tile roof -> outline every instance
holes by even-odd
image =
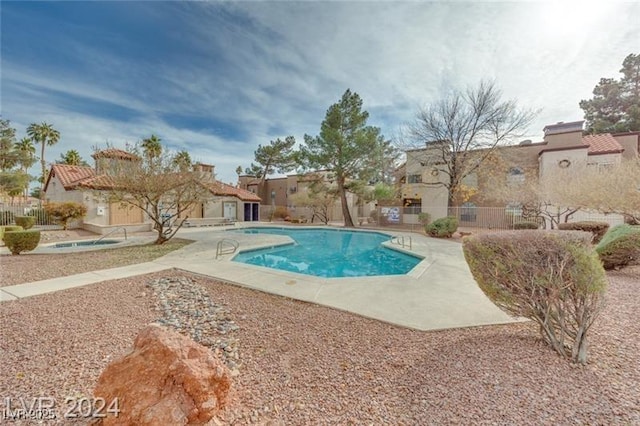
[[[114,181],[109,175],[96,175],[94,169],[90,167],[65,165],[61,164],[54,164],[51,169],[45,191],[52,176],[57,176],[61,182],[65,190],[72,190],[79,187],[83,188],[97,190],[114,188]],[[217,181],[206,184],[213,195],[224,196],[234,196],[244,201],[252,201],[259,202],[262,200],[257,195],[249,191],[239,188]]]
[[[93,168],[84,166],[78,166],[62,164],[53,164],[46,183],[45,186],[45,192],[52,177],[57,176],[65,189],[66,190],[75,188],[78,184],[85,179],[95,177],[95,172]]]
[[[582,137],[583,144],[588,145],[588,155],[595,155],[602,154],[615,153],[622,152],[624,149],[613,136],[609,133],[605,133],[603,134],[590,135]]]
[[[102,175],[94,176],[83,180],[76,185],[79,187],[96,190],[109,189],[115,188],[115,183],[111,177],[107,175],[103,174]]]
[[[210,190],[213,195],[224,196],[234,196],[244,201],[254,201],[258,202],[262,199],[255,194],[249,191],[239,188],[217,181],[207,184],[208,189]]]

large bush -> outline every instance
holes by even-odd
[[[578,221],[580,222],[565,223],[561,223],[558,225],[558,229],[563,230],[572,230],[589,232],[593,234],[592,241],[595,245],[601,240],[606,233],[609,228],[609,224],[605,222],[587,221]]]
[[[427,234],[433,237],[444,238],[450,238],[457,231],[458,225],[458,218],[451,216],[440,218],[425,226],[425,230]]]
[[[87,213],[87,209],[85,205],[77,202],[63,202],[61,203],[48,203],[45,207],[46,213],[57,223],[62,225],[65,230],[67,229],[68,221],[82,218]]]
[[[623,224],[610,229],[595,248],[602,261],[604,268],[608,270],[616,268],[620,268],[640,261],[640,226],[632,226],[627,224]]]
[[[0,226],[10,225],[10,224],[14,222],[14,214],[10,211],[0,211]]]
[[[7,226],[0,226],[0,241],[3,241],[4,235],[5,232],[16,231],[20,231],[24,229],[20,226],[13,226],[9,225]]]
[[[17,216],[16,215],[15,220],[16,225],[20,226],[25,230],[29,229],[33,227],[35,223],[35,217],[31,216]]]
[[[13,255],[18,255],[22,252],[26,251],[30,251],[36,248],[40,240],[40,230],[24,230],[22,231],[13,231],[5,232],[4,239],[5,244]]]
[[[544,339],[559,353],[575,362],[587,363],[587,332],[602,308],[606,286],[606,277],[600,261],[591,244],[589,234],[575,231],[541,231],[525,230],[475,236],[463,240],[464,255],[474,277],[482,291],[500,308],[511,315],[529,318],[539,324]]]

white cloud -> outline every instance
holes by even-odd
[[[360,94],[370,115],[370,124],[381,126],[385,134],[392,137],[402,123],[412,119],[417,109],[454,88],[462,89],[484,78],[495,79],[507,98],[516,98],[522,106],[544,109],[531,128],[531,138],[540,138],[543,125],[582,118],[577,102],[588,97],[600,77],[617,77],[623,57],[638,50],[640,10],[639,3],[582,4],[557,10],[551,3],[297,2],[267,3],[248,2],[213,4],[189,2],[149,4],[154,20],[169,13],[172,23],[166,57],[139,60],[94,46],[72,37],[58,37],[87,66],[81,70],[30,67],[4,59],[2,109],[21,131],[32,121],[49,121],[63,133],[61,143],[50,149],[49,160],[69,149],[78,149],[86,158],[92,145],[109,140],[116,144],[137,140],[153,132],[160,135],[173,149],[188,149],[194,158],[215,164],[219,177],[225,181],[235,180],[234,168],[250,164],[256,146],[290,134],[301,140],[304,133],[317,134],[326,110],[348,87]],[[57,100],[54,92],[120,106],[134,112],[128,120],[118,120],[94,113],[72,111]],[[178,123],[177,116],[212,122],[210,130]]]

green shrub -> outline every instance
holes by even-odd
[[[444,238],[450,238],[456,231],[458,227],[458,218],[451,216],[440,218],[425,226],[425,230],[427,234],[433,237]]]
[[[9,225],[5,226],[0,226],[0,241],[3,241],[4,235],[5,232],[18,231],[22,231],[23,229],[21,226]]]
[[[69,221],[75,219],[80,219],[87,213],[87,209],[85,205],[77,202],[63,202],[61,203],[48,203],[45,207],[46,213],[57,223],[62,225],[64,230],[66,230]]]
[[[596,251],[599,255],[605,269],[617,269],[632,264],[637,263],[640,259],[640,226],[635,226],[624,224],[610,229],[605,235],[596,247]]]
[[[425,212],[422,212],[418,214],[418,220],[420,224],[425,225],[425,226],[429,224],[431,220],[431,216],[429,213]]]
[[[22,252],[26,251],[30,251],[36,248],[40,240],[40,230],[23,230],[21,231],[9,231],[4,233],[4,240],[5,244],[9,249],[13,255],[18,255]]]
[[[32,209],[26,214],[35,218],[35,225],[49,225],[51,222],[49,216],[43,208],[35,208],[37,209]]]
[[[474,277],[482,291],[500,308],[511,315],[529,318],[539,324],[544,339],[559,353],[575,362],[587,363],[587,332],[603,306],[606,278],[603,268],[590,242],[590,237],[587,233],[574,231],[544,231],[524,230],[474,236],[463,240],[463,249],[466,260]]]
[[[530,221],[520,221],[522,222],[517,222],[513,224],[513,229],[518,230],[534,230],[539,229],[540,225],[536,222]]]
[[[589,232],[593,235],[592,239],[592,243],[597,244],[603,237],[606,233],[609,228],[609,224],[605,222],[587,221],[578,221],[580,222],[565,223],[561,223],[557,226],[559,230],[572,230]]]
[[[15,219],[16,225],[20,226],[25,230],[29,229],[33,227],[35,223],[35,217],[31,216],[16,216]]]
[[[14,214],[10,211],[0,211],[0,226],[11,225],[14,221]]]

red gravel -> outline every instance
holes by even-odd
[[[224,423],[324,424],[640,424],[640,267],[611,273],[607,307],[591,331],[590,363],[582,368],[571,364],[542,343],[533,324],[527,323],[431,332],[409,330],[336,310],[261,293],[199,277],[193,278],[208,289],[214,301],[225,306],[240,329],[233,333],[239,341],[242,366],[234,384],[236,400],[220,420]],[[151,293],[143,287],[148,279],[177,274],[167,272],[106,283],[0,304],[1,333],[0,338],[0,395],[13,397],[54,396],[60,402],[67,396],[89,394],[106,362],[127,352],[137,331],[155,318]]]

